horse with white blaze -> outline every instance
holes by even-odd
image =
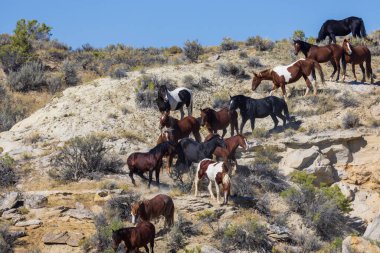
[[[188,116],[192,116],[193,100],[192,91],[186,88],[180,87],[182,88],[177,88],[171,91],[170,92],[166,86],[167,85],[160,85],[158,91],[157,103],[159,110],[163,113],[169,110],[173,111],[178,110],[180,110],[182,120],[184,117],[184,113],[183,108],[185,104],[188,112]]]

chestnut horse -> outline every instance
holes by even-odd
[[[125,245],[126,253],[139,252],[139,248],[144,247],[147,253],[149,253],[148,244],[150,244],[150,248],[152,253],[154,253],[154,248],[155,228],[152,223],[145,221],[141,221],[143,222],[138,223],[136,227],[132,227],[122,228],[112,232],[112,247],[115,253],[119,245],[123,240]]]
[[[218,130],[223,130],[222,138],[224,137],[227,131],[228,124],[229,126],[230,124],[231,132],[231,136],[235,135],[234,134],[234,132],[235,128],[238,134],[238,115],[236,111],[229,111],[229,109],[228,108],[224,108],[219,111],[218,112],[210,108],[204,108],[206,109],[201,109],[201,126],[206,126],[206,127],[210,133],[217,133]]]
[[[228,163],[228,160],[233,160],[234,163],[236,168],[238,166],[236,158],[236,150],[239,146],[243,148],[245,150],[247,150],[249,146],[247,142],[247,140],[243,135],[239,134],[234,136],[224,139],[226,146],[226,148],[218,147],[215,150],[213,154],[218,158],[222,158],[224,162]],[[206,141],[213,137],[212,133],[205,138],[205,142]]]
[[[198,194],[198,186],[199,182],[205,175],[209,182],[208,189],[210,193],[212,199],[215,200],[215,197],[212,191],[212,183],[215,182],[216,193],[217,197],[216,198],[218,204],[220,204],[220,192],[219,185],[222,185],[222,189],[224,198],[223,204],[221,205],[227,204],[229,195],[230,195],[231,182],[230,178],[228,174],[228,168],[226,162],[216,162],[209,159],[204,159],[198,164],[194,182],[195,186],[195,198]]]
[[[171,141],[176,142],[183,138],[189,137],[190,133],[193,133],[195,139],[199,142],[201,141],[201,137],[199,132],[200,128],[200,124],[197,119],[191,116],[188,116],[180,120],[174,118],[170,116],[170,112],[164,112],[160,119],[160,125],[161,131],[164,127],[168,130],[166,131],[171,131]]]
[[[312,74],[315,70],[316,67],[318,71],[323,84],[324,82],[324,77],[321,66],[317,61],[310,59],[300,59],[286,66],[277,66],[271,69],[264,70],[258,73],[254,73],[254,76],[252,80],[252,90],[255,91],[263,79],[264,80],[270,80],[273,82],[273,86],[269,96],[271,96],[275,90],[281,87],[284,98],[284,100],[286,96],[286,92],[285,85],[289,83],[293,83],[297,81],[302,77],[305,79],[307,87],[305,94],[306,97],[312,85],[314,89],[314,95],[317,95],[317,90],[315,78]]]
[[[176,147],[174,143],[168,142],[164,142],[159,144],[148,152],[147,153],[141,152],[137,152],[133,153],[128,157],[127,162],[130,171],[129,174],[133,184],[136,185],[133,176],[134,173],[136,173],[143,178],[145,178],[143,174],[148,171],[149,173],[149,180],[148,187],[150,187],[152,180],[152,175],[154,170],[156,173],[156,181],[159,186],[159,173],[162,166],[162,160],[163,156],[168,155],[172,155],[176,151]]]
[[[340,71],[340,61],[343,56],[343,49],[340,45],[332,44],[324,46],[319,46],[315,45],[299,40],[293,40],[294,47],[296,56],[301,50],[306,58],[315,60],[319,63],[324,63],[329,61],[332,65],[334,70],[330,77],[330,82],[332,79],[337,71],[337,76],[336,81],[340,80],[339,79]]]
[[[150,221],[153,219],[159,218],[161,216],[165,216],[165,221],[164,226],[172,227],[174,223],[174,211],[175,209],[173,199],[167,195],[163,194],[159,194],[152,198],[153,199],[147,200],[139,201],[133,204],[131,210],[132,219],[132,223],[135,224],[138,219],[146,221]]]
[[[365,76],[365,72],[367,72],[367,77],[371,79],[371,84],[374,82],[371,64],[371,53],[367,47],[359,45],[360,46],[353,46],[351,45],[349,40],[345,39],[344,38],[343,45],[345,62],[350,63],[351,63],[352,67],[352,71],[355,78],[355,82],[357,79],[355,71],[355,64],[359,64],[360,67],[363,75],[362,81],[360,82],[365,82],[366,80]],[[343,81],[345,80],[346,74],[346,64],[343,64]],[[364,61],[366,64],[366,69],[365,71],[364,65]]]

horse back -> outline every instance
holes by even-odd
[[[130,155],[127,160],[127,164],[129,168],[136,167],[140,169],[141,170],[147,170],[156,165],[156,161],[157,162],[153,154],[140,152],[135,152]]]
[[[206,173],[208,168],[210,164],[216,163],[217,162],[210,160],[212,159],[206,159],[202,160],[199,164],[198,167],[197,175],[200,180],[204,175],[207,175],[207,173]]]
[[[147,221],[140,221],[136,226],[131,234],[131,244],[133,238],[135,247],[141,247],[146,245],[152,241],[154,239],[155,235],[155,228],[153,224],[151,222]]]
[[[150,212],[151,213],[147,216],[152,218],[153,219],[158,217],[161,215],[166,216],[171,213],[170,212],[171,209],[174,208],[174,203],[171,197],[167,195],[163,194],[159,194],[146,202],[148,202],[146,206],[149,206],[149,210],[146,210],[146,212]]]

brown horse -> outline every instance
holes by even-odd
[[[148,187],[150,187],[152,181],[152,177],[153,171],[155,171],[156,181],[159,186],[159,173],[162,166],[162,160],[163,156],[168,155],[172,155],[176,151],[176,147],[174,143],[168,142],[164,142],[159,144],[148,152],[147,153],[139,152],[132,153],[127,160],[127,164],[130,170],[129,175],[131,179],[133,184],[136,185],[133,176],[134,173],[136,173],[141,177],[145,179],[143,173],[149,172],[149,180]]]
[[[226,162],[216,162],[209,159],[203,159],[198,165],[196,173],[194,182],[195,186],[195,198],[198,194],[198,187],[199,181],[205,176],[209,179],[209,184],[208,188],[212,199],[216,200],[212,191],[212,184],[214,181],[217,195],[216,199],[219,204],[220,202],[220,194],[219,185],[222,185],[222,189],[224,198],[223,204],[221,205],[227,204],[229,195],[230,195],[231,182],[230,178],[228,174],[228,168]]]
[[[294,44],[295,54],[297,55],[300,51],[304,54],[306,58],[315,60],[319,63],[324,63],[330,61],[334,69],[330,77],[330,82],[332,79],[337,71],[337,76],[336,81],[340,80],[339,79],[340,71],[340,61],[343,56],[343,49],[340,45],[332,44],[323,46],[319,46],[315,45],[299,40],[293,40]]]
[[[154,253],[154,249],[155,229],[154,225],[151,222],[143,221],[138,223],[136,227],[132,227],[122,228],[112,232],[112,247],[115,253],[119,245],[123,240],[125,245],[126,253],[139,252],[139,248],[144,247],[147,253],[149,253],[148,244],[150,244],[150,248],[152,253]]]
[[[200,128],[200,123],[194,117],[190,116],[188,116],[180,120],[174,118],[170,116],[170,112],[164,112],[160,119],[160,123],[161,131],[164,127],[168,130],[166,131],[171,131],[171,141],[177,142],[181,139],[184,138],[189,137],[190,133],[193,133],[195,139],[199,142],[201,142],[201,137],[199,132]]]
[[[252,89],[254,92],[262,80],[271,80],[273,83],[272,91],[270,92],[270,96],[277,88],[281,87],[284,98],[286,98],[286,92],[285,85],[289,83],[293,83],[297,81],[302,77],[305,79],[307,86],[305,96],[307,95],[312,85],[314,89],[314,95],[318,94],[316,85],[315,76],[313,78],[312,72],[317,68],[321,79],[324,84],[324,76],[320,64],[314,60],[310,59],[301,59],[286,66],[277,66],[272,69],[268,69],[254,74],[252,81]]]
[[[217,147],[214,152],[213,155],[214,155],[218,158],[222,158],[224,162],[228,163],[228,160],[233,160],[234,163],[236,168],[238,166],[236,158],[236,150],[239,146],[246,150],[248,149],[248,145],[247,140],[243,135],[239,134],[232,137],[227,138],[224,140],[226,145],[226,148]],[[212,133],[205,138],[205,142],[206,141],[213,137]]]
[[[168,226],[169,227],[173,226],[174,222],[174,213],[175,209],[173,200],[169,195],[160,194],[149,200],[145,200],[137,202],[132,205],[131,213],[132,217],[132,222],[134,225],[139,218],[142,220],[149,221],[158,218],[161,216],[165,216],[165,222],[164,227]]]
[[[360,67],[363,75],[362,81],[360,82],[365,82],[366,80],[365,76],[365,72],[367,72],[367,77],[372,79],[371,80],[371,85],[374,81],[371,64],[371,53],[367,47],[359,45],[360,46],[353,46],[351,45],[349,40],[345,39],[344,39],[342,47],[343,47],[344,51],[345,62],[350,63],[351,63],[352,67],[352,71],[355,78],[355,82],[357,79],[355,71],[355,64],[359,64]],[[344,62],[343,67],[343,81],[345,81],[346,73],[346,65]],[[364,61],[366,64],[366,69],[365,71],[364,65]]]
[[[224,137],[227,131],[228,124],[229,126],[230,124],[231,132],[231,136],[235,135],[234,134],[234,129],[238,134],[238,115],[236,111],[232,111],[230,112],[228,108],[224,108],[217,112],[214,110],[210,108],[204,108],[206,109],[201,109],[201,126],[206,126],[206,127],[210,133],[217,133],[218,130],[223,130],[222,138]]]

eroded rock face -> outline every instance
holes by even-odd
[[[319,151],[318,147],[314,146],[308,149],[297,149],[289,151],[282,162],[282,166],[288,167],[299,170],[304,168],[307,167],[312,164],[315,158],[319,155]]]
[[[21,194],[18,192],[10,192],[6,194],[5,195],[0,201],[0,213],[1,213],[14,207],[15,207],[18,202],[21,198]]]
[[[32,195],[28,195],[24,196],[24,205],[29,208],[42,208],[46,206],[48,202],[48,198],[47,197],[43,195],[34,194]]]
[[[380,216],[377,216],[368,226],[363,236],[364,237],[367,239],[368,239],[376,241],[380,241]]]
[[[343,240],[342,247],[342,253],[353,253],[357,252],[376,253],[380,253],[380,249],[376,244],[369,241],[362,237],[352,236],[348,236]]]

